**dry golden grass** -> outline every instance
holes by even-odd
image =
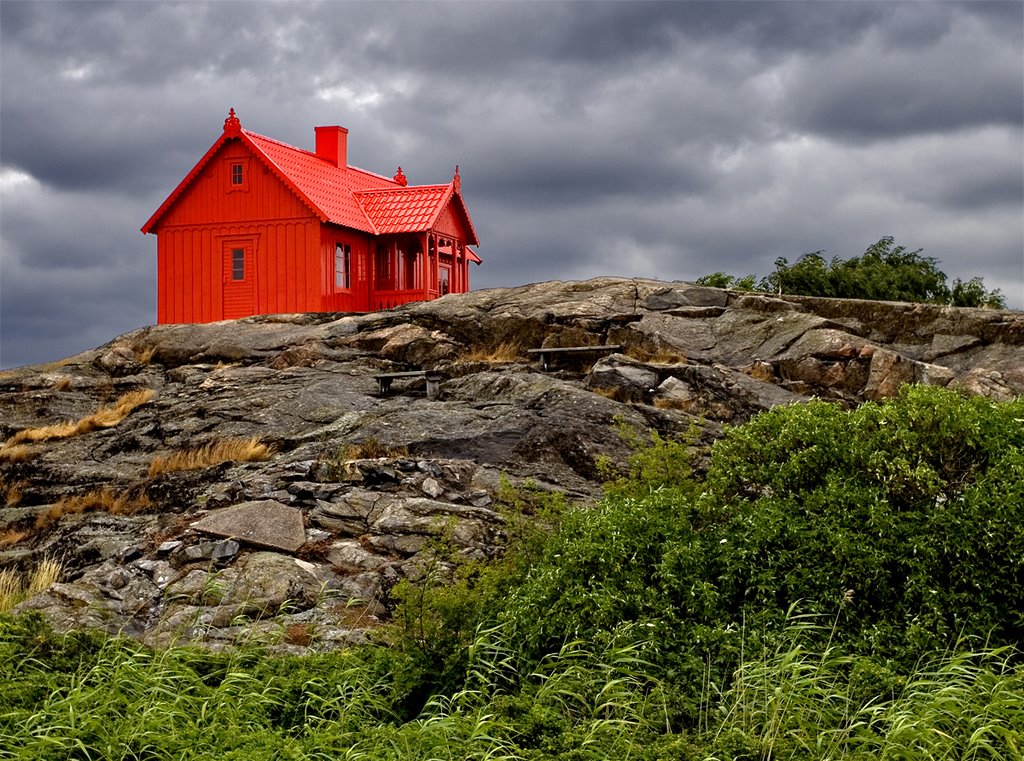
[[[332,608],[335,624],[341,627],[355,629],[361,629],[372,628],[378,625],[379,621],[372,615],[366,605],[353,602],[335,604]]]
[[[656,350],[649,350],[639,346],[628,346],[625,351],[625,355],[642,362],[654,364],[678,364],[685,363],[687,359],[686,355],[671,348],[667,347],[661,347]]]
[[[8,508],[16,507],[20,504],[22,496],[22,490],[26,483],[25,481],[18,481],[7,485],[0,477],[0,489],[4,494],[4,506]]]
[[[99,511],[117,515],[133,515],[152,506],[151,502],[145,492],[133,493],[116,493],[107,487],[103,487],[82,494],[65,497],[52,505],[44,512],[38,514],[35,523],[36,530],[42,530],[58,522],[65,515]]]
[[[286,644],[307,647],[313,642],[315,626],[309,623],[294,623],[286,627],[284,634],[283,640]]]
[[[513,341],[506,341],[495,346],[487,347],[483,346],[472,348],[462,359],[476,362],[495,363],[511,362],[521,359],[525,356],[523,348],[517,343]]]
[[[617,387],[591,387],[589,390],[598,395],[616,401],[622,401],[621,396],[621,389]]]
[[[273,448],[261,441],[259,437],[228,439],[211,443],[201,447],[176,451],[167,456],[157,456],[151,462],[148,473],[151,478],[163,473],[176,471],[204,469],[226,461],[248,462],[268,460],[273,454]]]
[[[50,559],[46,559],[39,564],[28,577],[27,582],[23,575],[9,569],[0,572],[0,613],[8,612],[21,602],[44,591],[59,580],[63,570],[60,562]]]
[[[156,347],[136,347],[133,349],[136,361],[144,365],[149,365],[156,351]]]
[[[25,462],[31,459],[35,456],[35,452],[33,448],[26,445],[13,445],[5,444],[0,446],[0,462],[7,462],[14,463]]]
[[[5,450],[23,442],[39,442],[81,435],[102,428],[114,427],[136,408],[150,401],[156,393],[150,389],[142,389],[125,393],[111,405],[101,407],[92,414],[77,421],[73,421],[19,431],[0,447],[0,456]]]
[[[51,559],[45,559],[34,570],[29,580],[28,591],[30,597],[41,592],[58,582],[63,571],[62,564],[58,561]]]
[[[0,549],[14,546],[30,535],[30,532],[11,528],[7,528],[0,532]]]
[[[61,376],[55,380],[51,388],[56,391],[65,391],[69,390],[74,386],[70,376]]]
[[[43,372],[48,372],[59,369],[73,363],[75,361],[75,357],[67,357],[60,360],[55,361],[43,364],[39,366],[39,370]]]
[[[5,613],[10,611],[16,605],[24,599],[24,584],[21,575],[10,569],[0,570],[0,613]]]
[[[349,443],[339,451],[339,459],[345,461],[349,460],[405,457],[409,455],[408,446],[396,446],[384,444],[375,437],[366,437],[361,443]]]

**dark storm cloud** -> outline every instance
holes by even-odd
[[[350,129],[350,162],[389,176],[400,163],[413,183],[444,182],[458,162],[486,264],[472,271],[476,287],[608,274],[692,278],[714,270],[766,273],[776,258],[822,249],[830,256],[856,256],[885,233],[938,259],[950,276],[984,275],[988,287],[1002,287],[1014,307],[1024,307],[1024,141],[1024,6],[1017,2],[746,2],[160,3],[24,2],[0,1],[0,365],[56,359],[154,319],[154,239],[137,231],[217,137],[228,106],[235,106],[246,128],[310,149],[315,124],[342,124]]]
[[[909,48],[887,41],[882,29],[839,54],[823,57],[793,76],[791,85],[800,95],[796,105],[795,123],[803,129],[856,140],[891,137],[895,135],[966,128],[998,124],[1013,127],[1024,122],[1024,92],[1020,87],[1020,48],[1003,45],[989,47],[976,20],[964,16],[954,24],[961,28],[955,38],[926,48]]]

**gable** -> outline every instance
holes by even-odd
[[[373,225],[378,234],[416,233],[436,230],[467,239],[468,244],[477,245],[475,232],[459,193],[454,192],[454,182],[447,185],[417,186],[388,190],[355,193],[365,215]]]
[[[190,172],[186,179],[172,195],[143,231],[151,231],[158,226],[185,225],[200,225],[216,223],[239,223],[271,219],[306,219],[319,216],[316,209],[298,195],[247,146],[240,140],[232,139],[223,142],[197,166],[198,172]],[[232,183],[232,169],[240,165],[243,183]]]

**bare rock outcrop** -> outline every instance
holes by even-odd
[[[211,324],[148,326],[62,362],[0,372],[0,567],[27,570],[46,557],[63,562],[64,579],[19,608],[39,610],[59,628],[89,627],[131,634],[155,645],[186,641],[219,648],[255,638],[289,652],[363,641],[389,614],[394,584],[446,570],[446,552],[483,561],[502,550],[508,484],[563,491],[583,501],[600,495],[599,457],[622,463],[629,452],[617,431],[620,422],[674,436],[698,422],[707,439],[763,410],[820,396],[849,406],[894,395],[903,383],[941,384],[1002,401],[1024,393],[1024,313],[739,293],[681,283],[615,278],[472,292],[367,315],[312,314],[264,316]],[[440,399],[427,399],[422,377],[402,378],[383,396],[375,376],[410,370],[438,370],[444,375]],[[549,372],[527,354],[529,348],[621,345],[601,353],[553,354]],[[97,413],[142,388],[155,393],[110,424]]]

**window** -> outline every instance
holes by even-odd
[[[394,275],[395,265],[393,244],[381,242],[377,245],[375,257],[375,289],[382,291],[389,291],[395,289]]]
[[[245,279],[245,250],[242,248],[233,248],[231,252],[232,276],[232,281],[241,281]]]
[[[408,290],[416,289],[420,287],[420,273],[418,265],[420,251],[421,247],[416,241],[412,241],[409,247],[404,253],[402,280],[402,288]]]
[[[244,157],[230,157],[224,162],[224,166],[226,187],[228,193],[241,192],[247,192],[249,189],[249,159]]]
[[[349,289],[351,286],[351,249],[349,244],[336,243],[335,254],[335,287],[338,289]]]

